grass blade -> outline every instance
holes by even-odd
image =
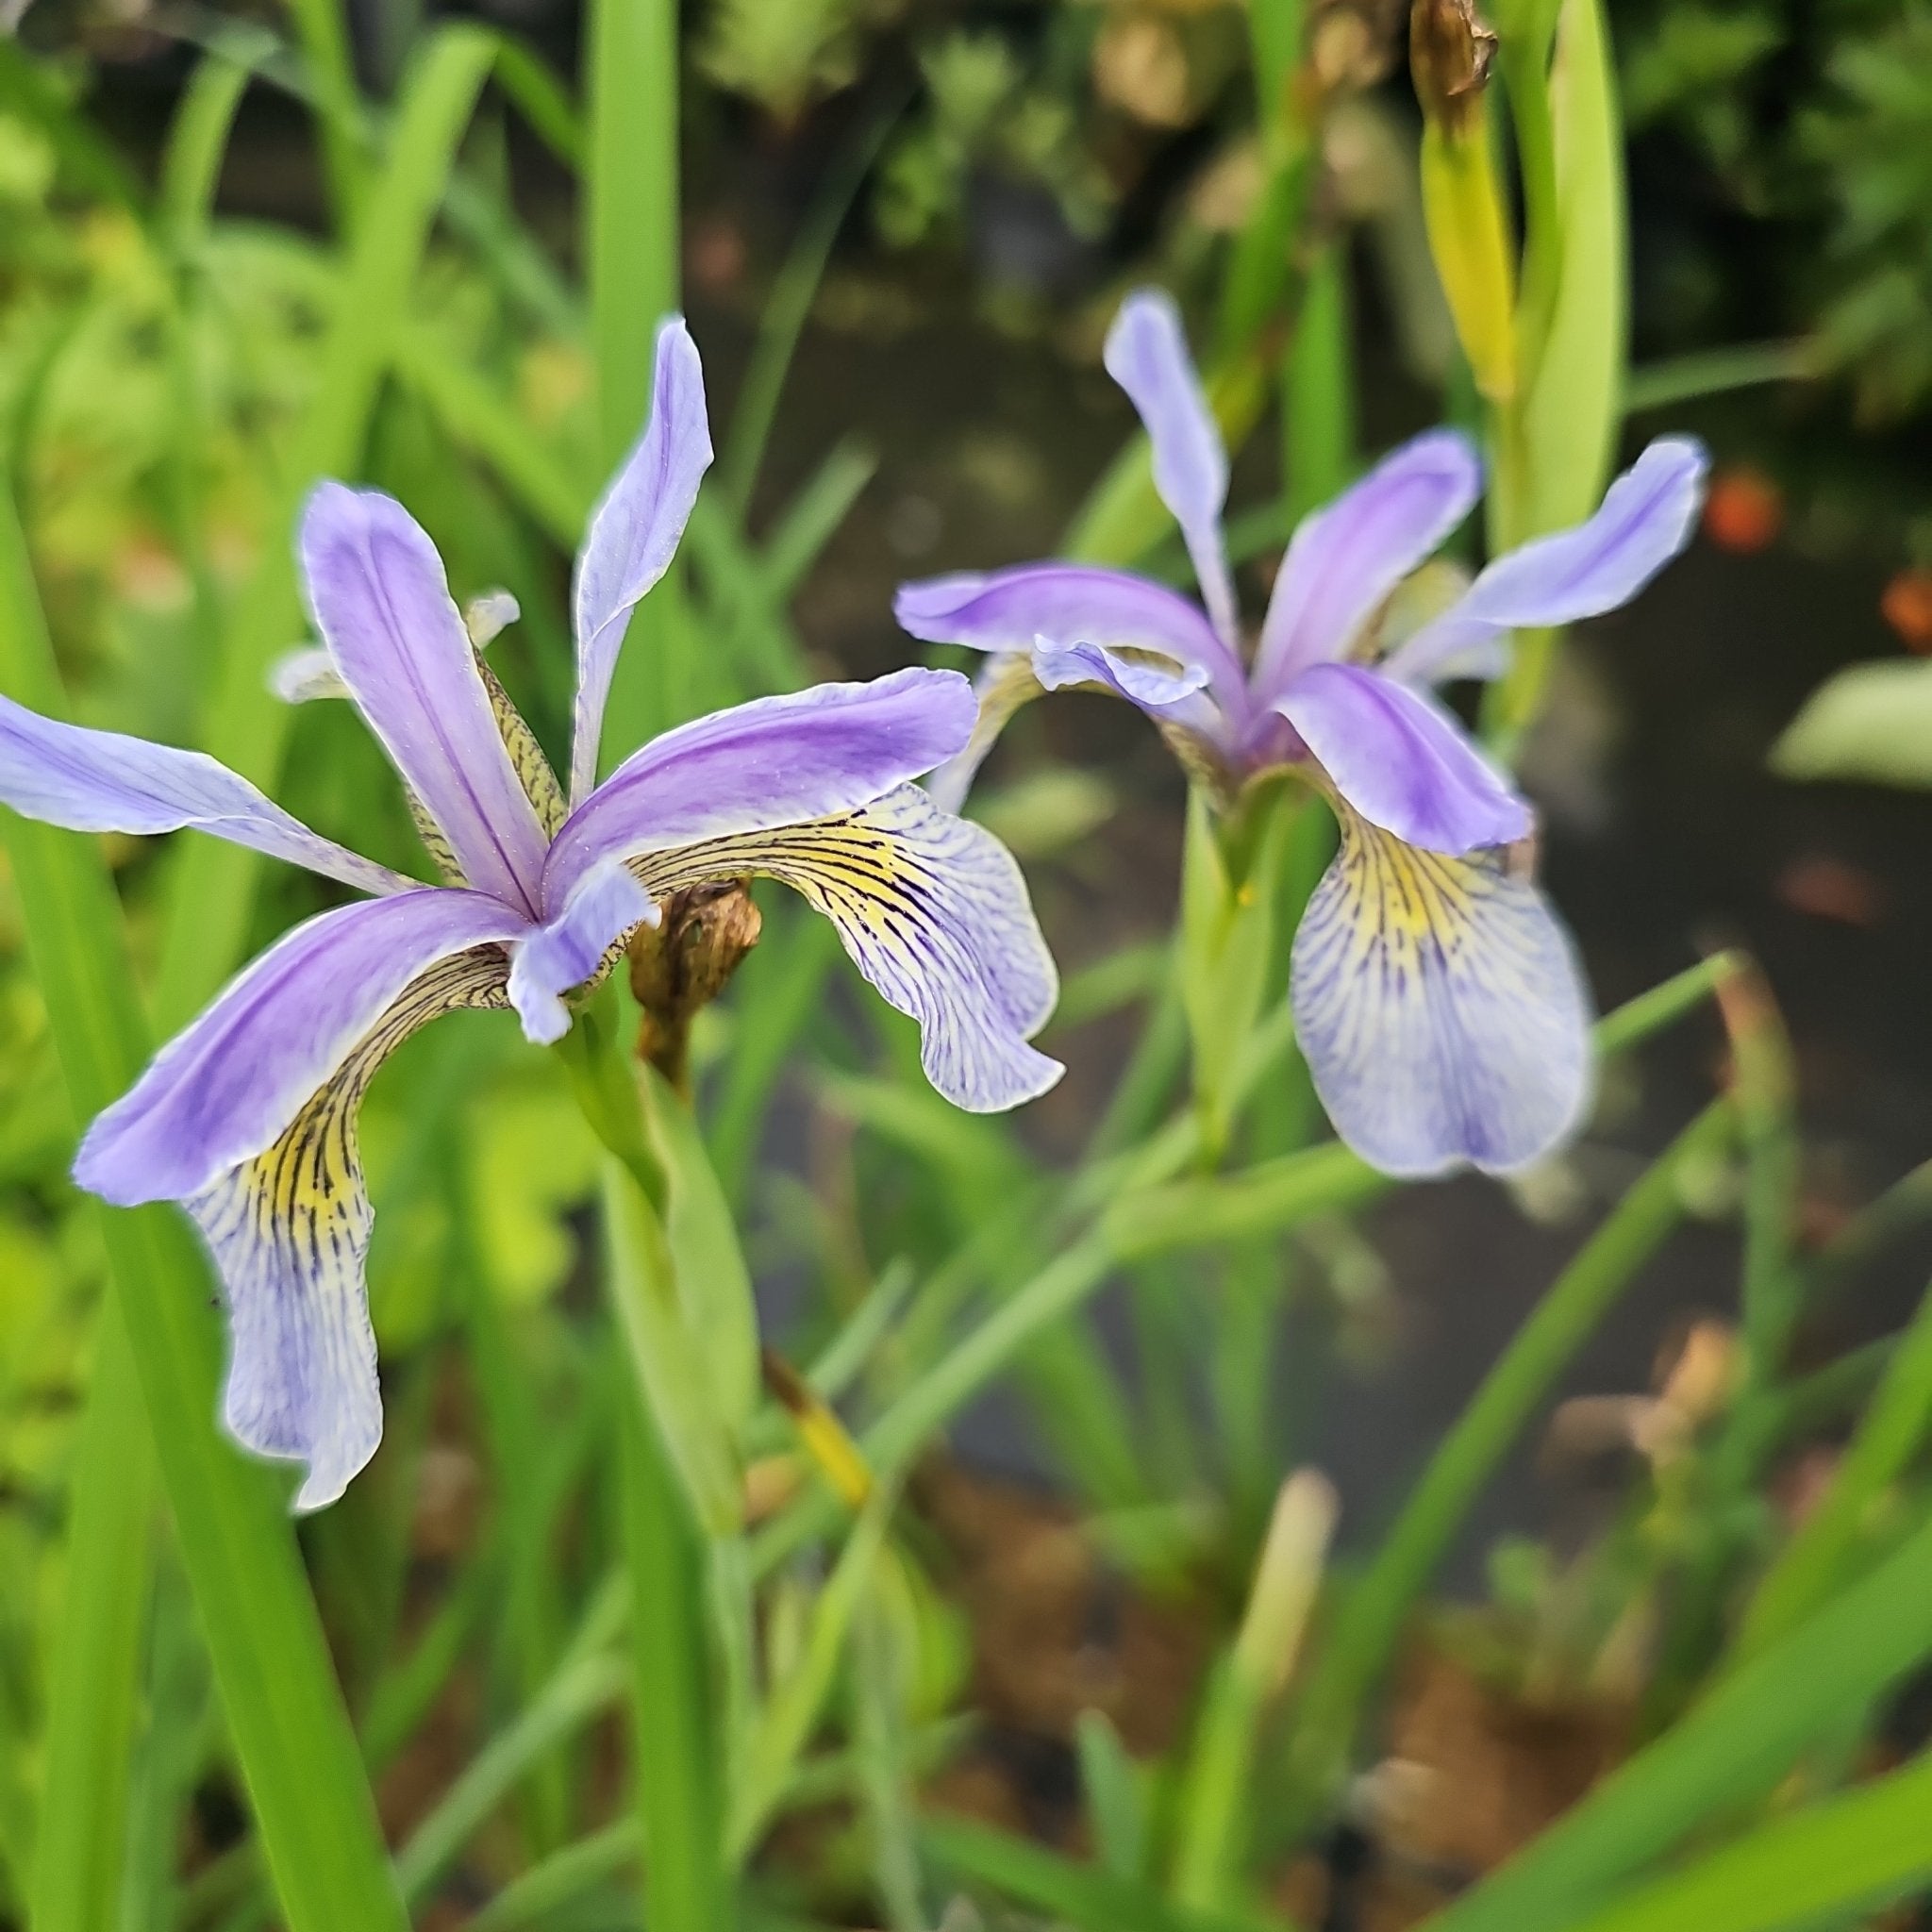
[[[118,1308],[111,1300],[103,1308],[69,1520],[66,1583],[51,1664],[46,1757],[30,1890],[32,1924],[67,1932],[108,1932],[114,1924],[128,1808],[129,1775],[137,1712],[142,1629],[152,1577],[153,1454],[134,1357]]]
[[[1922,1665],[1932,1649],[1932,1520],[1925,1521],[1888,1559],[1804,1624],[1723,1680],[1685,1720],[1622,1767],[1522,1855],[1433,1922],[1433,1932],[1507,1932],[1550,1924],[1602,1901],[1605,1894],[1724,1808],[1760,1798],[1778,1782],[1807,1744]],[[1926,1813],[1923,1791],[1917,1794],[1920,1827]]]
[[[1005,1832],[950,1818],[932,1818],[922,1823],[918,1837],[931,1857],[957,1873],[1088,1932],[1258,1932],[1272,1922],[1219,1911],[1191,1911],[1172,1905],[1151,1887],[1071,1860]]]
[[[1834,1475],[1829,1491],[1801,1525],[1757,1590],[1733,1654],[1748,1657],[1794,1624],[1824,1599],[1853,1556],[1859,1535],[1885,1489],[1901,1474],[1932,1428],[1932,1291],[1928,1292],[1910,1326],[1896,1344],[1877,1391]]]
[[[1776,1932],[1776,1928],[1812,1926],[1824,1914],[1865,1913],[1918,1891],[1932,1878],[1932,1757],[1922,1757],[1907,1767],[1829,1800],[1779,1818],[1576,1924],[1573,1932]]]
[[[220,1346],[206,1269],[180,1215],[159,1207],[103,1213],[102,1227],[118,1304],[137,1366],[167,1496],[259,1832],[291,1932],[380,1931],[406,1926],[360,1760],[285,1507],[287,1477],[242,1457],[215,1430]],[[122,1092],[147,1058],[114,889],[96,843],[8,816],[3,829],[50,1019],[77,1118],[87,1119]],[[0,501],[0,681],[25,700],[56,713],[64,708],[21,529],[9,497]]]

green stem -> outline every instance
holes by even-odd
[[[1350,1750],[1363,1701],[1385,1672],[1410,1611],[1443,1557],[1474,1500],[1547,1391],[1619,1296],[1682,1216],[1684,1176],[1728,1141],[1734,1128],[1728,1105],[1718,1101],[1706,1108],[1615,1207],[1518,1331],[1441,1446],[1332,1626],[1328,1646],[1300,1703],[1292,1748],[1298,1816],[1325,1803]]]
[[[108,1932],[115,1923],[142,1657],[142,1634],[152,1584],[154,1459],[136,1364],[117,1306],[110,1300],[103,1308],[69,1517],[66,1583],[54,1640],[44,1773],[30,1891],[32,1924],[61,1932]]]

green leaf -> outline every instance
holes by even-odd
[[[1772,749],[1771,768],[1784,777],[1806,780],[1850,779],[1912,788],[1932,787],[1932,664],[1906,661],[1882,661],[1850,666],[1827,678],[1810,696]]]
[[[1804,1521],[1758,1587],[1733,1654],[1740,1657],[1753,1655],[1815,1607],[1857,1557],[1861,1535],[1867,1531],[1887,1489],[1901,1476],[1932,1431],[1932,1291],[1928,1292],[1910,1326],[1893,1347],[1879,1386],[1851,1442],[1836,1466],[1828,1491]]]
[[[1527,353],[1536,376],[1523,410],[1528,491],[1525,527],[1507,533],[1510,541],[1580,522],[1594,508],[1610,467],[1619,425],[1627,334],[1627,240],[1623,146],[1602,0],[1563,0],[1550,88],[1562,250],[1547,338]]]
[[[919,1835],[930,1857],[962,1874],[1025,1905],[1089,1932],[1263,1932],[1272,1923],[1241,1914],[1188,1910],[1171,1904],[1150,1886],[1075,1862],[1008,1834],[959,1820],[933,1818],[923,1823]]]
[[[1434,1932],[1519,1932],[1525,1926],[1553,1924],[1601,1902],[1607,1891],[1675,1846],[1707,1821],[1763,1797],[1781,1779],[1805,1747],[1921,1666],[1932,1652],[1932,1520],[1927,1520],[1893,1555],[1802,1625],[1720,1681],[1674,1728],[1631,1758],[1520,1856],[1433,1922]],[[1923,1789],[1915,1794],[1920,1820],[1926,1815]]]
[[[1777,1932],[1777,1928],[1815,1927],[1821,1918],[1865,1914],[1921,1890],[1932,1876],[1932,1757],[1921,1757],[1907,1767],[1822,1803],[1773,1819],[1739,1839],[1573,1924],[1567,1920],[1550,1932]]]
[[[666,1227],[681,1311],[706,1368],[716,1416],[734,1439],[751,1416],[759,1391],[758,1318],[751,1279],[738,1239],[735,1223],[690,1108],[653,1068],[642,1070],[645,1121],[670,1186]]]
[[[50,1673],[48,1732],[30,1891],[33,1924],[69,1932],[109,1932],[115,1924],[136,1718],[142,1636],[152,1575],[154,1459],[134,1357],[118,1307],[111,1301],[102,1311],[69,1515],[66,1582]]]

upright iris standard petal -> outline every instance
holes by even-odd
[[[1372,1164],[1391,1174],[1422,1177],[1468,1164],[1491,1173],[1515,1172],[1551,1151],[1576,1129],[1590,1092],[1590,1001],[1570,941],[1533,884],[1510,875],[1494,854],[1458,858],[1416,850],[1344,811],[1341,849],[1312,897],[1293,944],[1291,991],[1298,1041],[1319,1094],[1341,1138]]]
[[[325,911],[292,930],[233,980],[209,1007],[158,1054],[130,1091],[97,1117],[82,1141],[74,1171],[80,1185],[119,1206],[189,1197],[273,1144],[385,1011],[418,975],[449,956],[519,937],[528,923],[487,894],[449,889],[425,889]]]
[[[1575,528],[1533,541],[1499,558],[1481,573],[1458,603],[1396,651],[1385,667],[1390,675],[1415,682],[1442,675],[1442,666],[1507,629],[1562,625],[1607,611],[1627,603],[1684,548],[1693,531],[1702,499],[1708,460],[1701,444],[1683,437],[1652,441],[1633,466],[1611,484],[1597,513]]]
[[[1195,375],[1176,306],[1163,291],[1144,290],[1127,297],[1110,328],[1104,351],[1105,367],[1130,397],[1149,434],[1156,489],[1180,526],[1208,612],[1220,636],[1232,646],[1239,634],[1234,596],[1222,538],[1221,516],[1227,493],[1228,469],[1224,443]]]
[[[975,706],[970,683],[958,674],[913,668],[865,683],[830,684],[740,706],[669,731],[631,757],[570,816],[553,846],[544,880],[545,909],[555,917],[599,861],[824,816],[866,804],[903,782],[930,771],[963,747],[973,731]]]
[[[488,946],[439,960],[414,978],[373,1022],[271,1146],[216,1178],[186,1202],[218,1268],[229,1314],[231,1354],[224,1398],[224,1420],[242,1444],[263,1455],[298,1460],[308,1465],[295,1507],[311,1510],[335,1500],[377,1447],[382,1423],[375,1341],[368,1318],[363,1270],[373,1218],[359,1160],[356,1118],[369,1079],[388,1054],[421,1024],[453,1009],[503,1005],[505,962],[498,948]]]
[[[1529,835],[1534,821],[1528,807],[1487,763],[1450,716],[1427,697],[1378,675],[1351,665],[1324,664],[1301,673],[1275,706],[1291,724],[1346,804],[1366,820],[1409,844],[1450,855],[1512,843]]]
[[[312,492],[303,518],[300,550],[313,618],[355,701],[427,813],[443,832],[469,885],[534,913],[545,845],[544,835],[503,742],[460,614],[451,598],[441,558],[429,538],[399,504],[383,494],[325,482]]]
[[[569,797],[573,805],[582,802],[594,785],[604,713],[620,649],[634,608],[668,570],[695,502],[703,475],[712,460],[701,361],[681,316],[663,322],[657,339],[651,414],[643,433],[593,513],[576,568],[574,595],[577,672]]]
[[[256,787],[209,757],[118,734],[59,724],[0,696],[0,801],[30,819],[70,829],[155,835],[191,826],[298,865],[365,891],[386,894],[415,890],[415,882],[323,838],[267,799]]]
[[[728,836],[634,858],[630,869],[655,898],[692,885],[757,874],[787,883],[833,923],[849,956],[888,1002],[921,1024],[923,1065],[936,1091],[967,1111],[1000,1111],[1035,1097],[1055,1084],[1064,1069],[1026,1043],[1052,1012],[1058,983],[1016,862],[1003,845],[981,827],[940,811],[921,789],[908,784],[862,807],[809,823]]]
[[[641,924],[657,924],[661,917],[653,900],[619,858],[604,860],[586,874],[557,916],[518,941],[513,949],[508,993],[527,1038],[539,1044],[553,1044],[569,1031],[570,1016],[561,995],[591,979],[614,951]]]
[[[1423,434],[1396,450],[1335,501],[1305,517],[1296,529],[1274,583],[1252,676],[1257,702],[1266,705],[1300,672],[1316,663],[1340,658],[1398,584],[1436,551],[1469,513],[1481,491],[1481,467],[1473,446],[1460,432],[1439,430]]]

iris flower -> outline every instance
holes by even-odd
[[[1056,977],[1014,860],[988,832],[940,810],[912,780],[960,751],[974,726],[974,698],[965,677],[917,669],[758,700],[668,731],[594,784],[605,700],[631,610],[668,567],[711,457],[699,357],[680,320],[659,330],[650,423],[595,511],[575,568],[574,600],[578,675],[569,794],[467,636],[431,540],[392,498],[325,482],[308,498],[298,553],[310,610],[334,672],[395,765],[448,883],[427,888],[321,837],[208,756],[54,722],[0,698],[0,800],[27,816],[70,828],[155,834],[191,825],[317,872],[370,895],[301,924],[242,972],[87,1131],[74,1169],[80,1184],[116,1205],[178,1200],[195,1222],[222,1275],[233,1336],[224,1419],[244,1446],[306,1464],[298,1508],[333,1501],[377,1447],[382,1414],[363,1272],[372,1219],[356,1141],[360,1097],[383,1058],[425,1022],[458,1008],[513,1008],[530,1040],[554,1042],[572,1024],[566,995],[597,980],[669,893],[756,874],[782,880],[830,920],[864,976],[923,1027],[924,1066],[938,1091],[970,1110],[1005,1109],[1050,1087],[1060,1069],[1026,1043],[1054,1005]]]
[[[974,744],[933,781],[934,795],[954,809],[1008,714],[1044,689],[1096,687],[1126,698],[1155,719],[1195,779],[1228,806],[1258,776],[1287,769],[1323,792],[1340,820],[1340,850],[1312,896],[1293,945],[1290,991],[1301,1049],[1337,1132],[1373,1164],[1396,1175],[1429,1175],[1464,1164],[1505,1173],[1533,1162],[1574,1129],[1588,1100],[1590,1000],[1571,942],[1526,872],[1533,811],[1433,693],[1448,678],[1498,675],[1510,629],[1561,625],[1624,605],[1689,541],[1702,490],[1706,458],[1689,440],[1655,441],[1581,526],[1533,541],[1490,563],[1448,608],[1401,637],[1399,590],[1461,524],[1481,493],[1480,461],[1466,437],[1442,429],[1410,441],[1294,531],[1253,648],[1241,628],[1221,528],[1228,465],[1169,298],[1145,291],[1127,300],[1107,340],[1105,364],[1137,407],[1151,440],[1155,483],[1187,542],[1202,602],[1125,573],[1053,560],[906,585],[896,615],[911,636],[989,652]]]

